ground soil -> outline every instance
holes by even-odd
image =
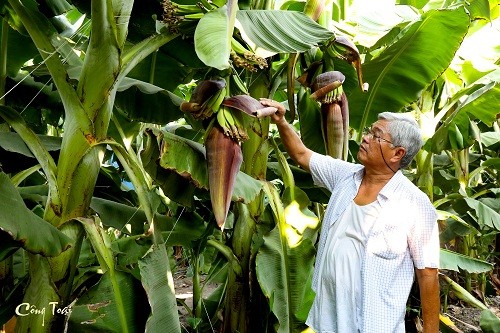
[[[177,269],[175,273],[173,274],[176,297],[178,300],[178,309],[180,316],[181,329],[182,333],[187,333],[192,332],[189,325],[187,321],[189,317],[189,312],[186,308],[192,309],[193,305],[193,298],[192,277],[188,275],[187,268],[183,267],[184,268]],[[217,284],[206,283],[203,288],[203,297],[207,297],[217,288]],[[202,274],[201,278],[201,282],[204,283],[205,278]]]
[[[480,317],[482,310],[477,308],[463,305],[459,303],[455,305],[449,305],[448,308],[447,314],[461,331],[465,333],[476,332],[484,332],[479,328],[479,323]],[[488,305],[489,309],[499,317],[500,317],[500,296],[493,297],[487,297],[486,302]]]

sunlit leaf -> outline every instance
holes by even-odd
[[[490,8],[490,4],[488,0],[473,0],[469,2],[467,7],[471,14],[472,19],[475,20],[481,20],[479,19],[485,20],[486,24],[491,18]]]
[[[333,37],[333,33],[315,22],[303,13],[294,11],[266,10],[240,10],[237,14],[237,18],[245,35],[260,48],[273,52],[285,52],[289,53],[302,52],[306,51]]]
[[[231,47],[230,41],[227,34],[228,26],[227,7],[223,7],[216,10],[208,12],[200,20],[196,28],[194,36],[196,52],[199,58],[208,66],[216,68],[221,70],[229,68],[229,58]]]
[[[165,265],[169,265],[169,258],[164,243],[157,245],[153,245],[151,252],[146,255],[143,259],[139,261],[139,266],[141,273],[141,280],[148,297],[149,303],[151,307],[151,314],[146,324],[146,331],[157,332],[181,332],[176,302],[174,285],[172,275],[170,271]]]
[[[481,134],[481,139],[482,143],[486,146],[490,146],[496,144],[500,142],[500,132],[484,132],[482,133]]]
[[[376,119],[376,114],[385,111],[398,111],[407,104],[417,99],[421,90],[438,77],[449,65],[467,32],[469,24],[469,17],[463,8],[452,10],[432,10],[424,13],[421,18],[408,26],[397,41],[384,50],[375,58],[363,64],[363,80],[371,85],[367,93],[356,88],[349,96],[350,122],[356,128],[361,129]]]
[[[471,137],[472,135],[469,124],[470,120],[479,120],[489,126],[495,121],[498,113],[497,106],[500,101],[500,86],[494,82],[484,85],[480,85],[480,88],[469,95],[464,102],[459,104],[454,112],[448,117],[443,125],[438,128],[431,140],[426,143],[432,151],[437,153],[445,149],[454,148],[456,142],[449,139],[453,138],[458,131],[463,138],[464,143],[468,146],[472,143]]]
[[[369,47],[374,51],[393,42],[402,29],[410,22],[418,18],[419,12],[414,9],[425,4],[418,4],[414,0],[410,6],[404,6],[406,1],[400,1],[401,4],[396,4],[391,1],[386,1],[382,2],[368,2],[360,8],[359,12],[356,18],[357,25],[355,38],[357,43],[364,46]],[[423,0],[427,2],[430,0]]]
[[[475,209],[478,219],[479,225],[485,225],[491,228],[495,228],[495,229],[500,231],[500,213],[491,208],[485,204],[481,201],[470,198],[465,198],[465,200],[471,208]]]
[[[471,257],[445,249],[440,249],[440,269],[457,271],[464,270],[470,273],[482,273],[486,272],[491,271],[493,267],[491,263]]]
[[[300,331],[305,329],[304,324],[307,314],[312,303],[313,297],[310,287],[312,279],[312,268],[315,250],[311,238],[304,237],[298,242],[289,243],[286,228],[292,228],[285,219],[285,213],[282,202],[272,184],[266,184],[266,191],[277,227],[264,237],[264,243],[260,248],[256,260],[256,270],[259,283],[264,293],[270,302],[270,307],[279,322],[278,332]]]
[[[428,0],[400,0],[399,2],[400,4],[409,5],[413,6],[419,9],[421,9],[430,1]]]

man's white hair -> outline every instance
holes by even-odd
[[[404,168],[408,166],[416,155],[423,145],[423,141],[421,131],[419,125],[413,117],[407,114],[401,113],[383,112],[377,115],[379,120],[388,120],[388,130],[393,146],[399,146],[406,149],[406,153],[401,160],[400,168]]]

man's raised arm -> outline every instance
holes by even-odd
[[[283,105],[276,101],[269,99],[260,99],[262,105],[278,108],[275,114],[271,115],[272,122],[275,123],[279,131],[281,139],[286,150],[292,159],[300,165],[301,167],[309,172],[309,164],[313,151],[305,146],[293,127],[287,122],[284,115],[286,111]]]

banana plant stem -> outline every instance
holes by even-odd
[[[2,27],[1,31],[2,31],[0,38],[1,42],[0,47],[0,105],[5,105],[5,89],[7,73],[7,56],[8,38],[9,26],[6,19],[2,19]]]

